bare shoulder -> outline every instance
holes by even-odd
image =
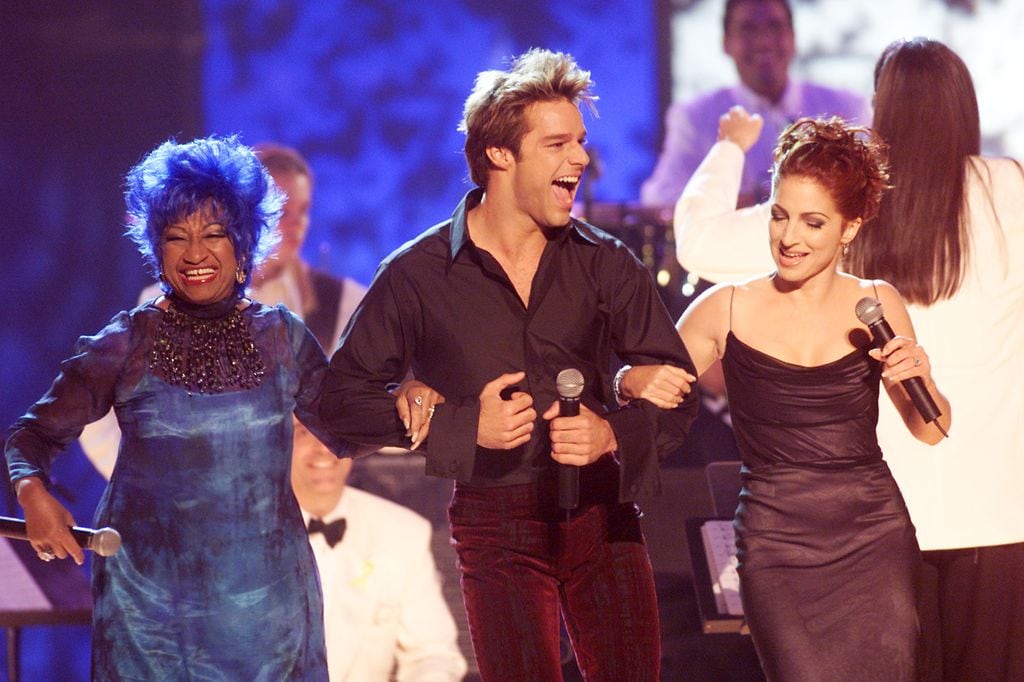
[[[704,291],[684,312],[679,322],[680,329],[684,323],[692,325],[699,325],[715,337],[723,337],[730,327],[734,306],[739,305],[741,301],[748,303],[770,289],[770,277],[761,276],[753,279],[735,283],[720,283]]]
[[[730,308],[735,306],[759,301],[763,296],[770,296],[775,292],[771,275],[763,275],[753,278],[733,283],[724,283],[707,290],[704,295],[709,295],[713,293],[714,305],[723,308]]]
[[[883,308],[896,306],[905,307],[902,298],[896,287],[884,280],[880,279],[864,279],[848,276],[853,282],[857,290],[858,296],[868,296],[876,299],[882,304]]]
[[[731,283],[719,283],[707,289],[691,302],[685,310],[680,321],[694,316],[707,317],[716,315],[722,310],[728,308],[736,285]]]
[[[905,303],[897,288],[883,279],[861,279],[849,276],[855,286],[855,292],[858,302],[865,297],[876,299],[880,304],[884,316],[897,329],[899,333],[913,337],[913,329]]]
[[[753,294],[767,293],[771,293],[776,291],[773,281],[774,277],[774,273],[766,275],[762,275],[738,282],[734,286],[737,291],[746,292]]]
[[[861,278],[841,271],[838,275],[843,284],[843,289],[848,295],[860,298],[867,297],[879,300],[883,305],[894,296],[899,298],[899,294],[894,286],[881,279],[873,279]]]

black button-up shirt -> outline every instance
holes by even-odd
[[[468,235],[466,213],[481,200],[482,189],[470,192],[455,210],[452,219],[430,229],[386,258],[347,328],[324,383],[320,414],[334,434],[357,442],[407,446],[409,442],[385,385],[401,380],[410,368],[415,376],[445,396],[446,402],[437,406],[424,447],[427,473],[481,486],[511,485],[535,481],[543,470],[553,468],[547,422],[539,417],[529,444],[510,450],[493,450],[476,446],[480,390],[499,375],[524,370],[527,376],[519,388],[532,395],[539,416],[557,399],[555,376],[566,367],[580,369],[586,382],[582,402],[609,421],[618,441],[620,470],[619,498],[622,502],[659,491],[658,460],[680,445],[697,410],[695,391],[675,410],[660,410],[644,400],[607,412],[616,357],[631,364],[670,364],[696,372],[649,275],[623,243],[576,219],[546,244],[525,306],[501,266],[489,253],[476,247]]]

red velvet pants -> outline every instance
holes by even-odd
[[[585,498],[570,520],[561,520],[549,486],[530,484],[493,488],[457,486],[449,512],[452,534],[462,573],[462,587],[473,646],[483,681],[561,681],[559,615],[563,616],[581,671],[588,682],[658,680],[660,656],[660,626],[653,576],[635,505],[588,502]]]

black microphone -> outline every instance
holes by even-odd
[[[556,378],[556,386],[559,397],[559,416],[565,417],[578,416],[580,411],[580,397],[584,388],[584,377],[578,369],[566,369],[559,372]],[[577,508],[579,501],[579,467],[571,465],[558,464],[558,485],[559,507],[564,510],[569,511]]]
[[[880,349],[896,336],[883,316],[883,309],[880,302],[870,297],[864,297],[856,304],[855,313],[859,320],[868,326],[873,336],[874,345]],[[911,398],[918,412],[926,423],[933,422],[940,417],[941,413],[924,384],[921,378],[916,376],[903,380],[901,383]]]
[[[115,530],[108,527],[96,530],[78,527],[70,528],[72,535],[79,546],[92,551],[101,556],[110,556],[116,553],[121,547],[121,535]],[[28,540],[26,521],[19,519],[0,516],[0,536],[24,540]]]

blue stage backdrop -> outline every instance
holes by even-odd
[[[446,218],[469,185],[457,127],[463,102],[478,70],[504,67],[507,57],[537,46],[572,53],[597,82],[599,119],[587,121],[591,141],[605,170],[593,187],[596,199],[631,200],[653,165],[659,118],[656,88],[653,3],[618,1],[598,3],[553,3],[536,0],[471,0],[418,3],[395,0],[318,3],[253,3],[246,0],[207,0],[205,19],[208,40],[204,72],[206,128],[213,133],[241,132],[249,143],[271,138],[293,145],[309,158],[317,177],[308,257],[333,271],[368,281],[382,257],[429,226]]]
[[[506,58],[535,46],[571,52],[596,78],[600,118],[586,120],[604,172],[592,187],[596,201],[631,201],[653,164],[659,134],[655,2],[550,3],[533,0],[463,0],[355,2],[188,0],[143,4],[62,0],[52,3],[2,3],[0,17],[0,85],[5,93],[5,115],[0,118],[0,192],[5,210],[0,268],[0,418],[5,428],[44,392],[78,336],[96,332],[119,310],[130,307],[150,277],[121,231],[121,175],[163,138],[237,132],[249,143],[272,139],[298,147],[311,161],[318,179],[308,258],[330,270],[368,282],[380,260],[397,246],[447,216],[469,186],[457,126],[463,101],[478,70],[504,67]],[[25,628],[22,645],[23,680],[88,680],[89,631],[87,627]],[[56,477],[75,497],[67,501],[79,524],[88,524],[104,485],[75,445],[56,465]],[[20,513],[8,499],[0,513]],[[0,646],[0,676],[7,664]]]

